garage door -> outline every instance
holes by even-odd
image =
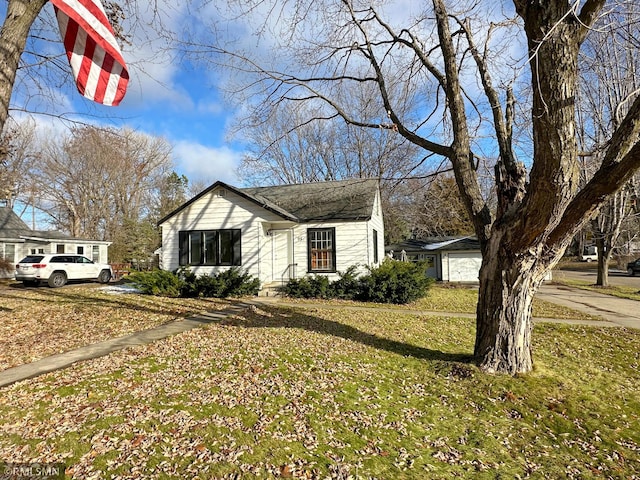
[[[481,253],[476,253],[469,252],[465,253],[448,253],[449,263],[449,281],[454,282],[478,282],[479,276],[479,271],[481,266],[482,258]]]

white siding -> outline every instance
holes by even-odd
[[[360,273],[365,271],[365,265],[374,265],[373,230],[378,231],[378,256],[380,262],[384,257],[384,230],[379,195],[377,193],[371,220],[359,221],[314,222],[299,224],[293,223],[241,196],[227,190],[224,196],[219,196],[216,189],[186,207],[161,225],[162,235],[161,265],[163,269],[172,271],[179,268],[179,231],[196,230],[241,229],[242,269],[261,280],[262,284],[282,280],[282,272],[275,272],[273,266],[275,238],[279,232],[291,232],[278,237],[277,242],[288,237],[291,263],[290,276],[298,278],[308,275],[307,228],[335,228],[337,271],[344,271],[354,264],[358,265]],[[190,268],[198,275],[216,272],[230,267],[199,266]],[[338,274],[330,273],[328,278],[337,279]],[[279,268],[283,264],[280,257]]]
[[[336,268],[338,272],[344,272],[352,265],[357,265],[358,271],[362,274],[365,270],[364,266],[372,263],[373,253],[369,246],[370,240],[369,222],[365,221],[358,222],[350,221],[346,222],[325,222],[307,223],[298,225],[294,233],[294,258],[297,265],[297,276],[301,277],[313,273],[308,272],[308,253],[307,230],[311,228],[335,228]],[[337,273],[322,274],[333,280],[339,278]]]
[[[379,192],[376,192],[375,200],[371,219],[368,223],[369,239],[369,252],[367,264],[373,266],[374,264],[374,257],[373,240],[374,242],[373,230],[377,230],[378,250],[378,262],[376,266],[381,263],[385,256],[384,233],[384,225]]]
[[[267,274],[261,266],[260,257],[265,247],[267,233],[263,227],[263,222],[274,222],[282,219],[277,215],[234,193],[227,190],[223,197],[218,194],[218,188],[192,203],[162,224],[162,268],[171,271],[179,269],[179,232],[194,230],[241,229],[241,268],[262,281],[267,281]],[[230,267],[199,266],[190,268],[198,275],[218,272]]]
[[[451,252],[446,254],[447,264],[446,270],[443,265],[443,280],[447,280],[451,282],[479,282],[479,273],[482,261],[482,256],[480,252],[470,252]],[[444,278],[445,270],[449,278]],[[443,263],[446,255],[443,254]]]

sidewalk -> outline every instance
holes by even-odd
[[[47,357],[31,363],[18,366],[0,372],[0,387],[7,386],[17,382],[67,367],[77,362],[98,358],[128,347],[147,344],[210,323],[219,321],[230,315],[239,313],[252,306],[278,306],[300,308],[342,309],[360,311],[393,312],[401,312],[412,315],[427,315],[451,317],[475,318],[475,314],[448,312],[401,309],[389,307],[375,307],[288,302],[278,297],[261,297],[244,302],[240,302],[223,310],[172,321],[148,330],[78,348],[67,352]],[[584,312],[604,317],[604,321],[575,320],[543,318],[533,318],[534,324],[543,322],[610,327],[640,328],[640,310],[638,302],[616,298],[594,292],[584,291],[563,286],[544,285],[536,297]]]
[[[148,344],[161,339],[199,327],[205,324],[219,321],[230,315],[237,314],[250,307],[248,303],[238,303],[222,310],[208,313],[203,313],[195,316],[182,319],[178,319],[150,329],[137,332],[132,334],[82,347],[63,353],[43,358],[34,362],[10,368],[0,372],[0,387],[8,386],[16,382],[68,367],[74,363],[101,357],[122,349],[132,346]]]

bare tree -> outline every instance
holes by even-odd
[[[621,188],[640,165],[640,100],[636,99],[607,142],[600,168],[582,189],[579,184],[578,148],[576,138],[576,95],[579,76],[578,61],[579,49],[601,14],[606,0],[551,0],[543,2],[513,0],[518,20],[486,21],[497,15],[495,11],[479,11],[485,4],[449,9],[444,0],[432,0],[422,14],[401,24],[385,15],[384,6],[353,0],[330,2],[295,0],[277,3],[238,1],[244,15],[255,9],[267,14],[267,21],[257,35],[276,30],[280,39],[270,39],[277,54],[267,55],[253,43],[251,51],[232,44],[222,49],[223,39],[217,37],[209,49],[227,69],[234,68],[245,77],[252,74],[246,92],[257,96],[255,105],[308,102],[324,106],[323,117],[338,115],[351,125],[393,131],[425,150],[451,163],[460,193],[481,244],[482,257],[474,355],[483,371],[515,374],[530,371],[533,364],[531,344],[531,311],[533,297],[548,272],[559,260],[576,232],[595,214],[609,196]],[[526,39],[532,105],[517,105],[516,96],[504,71],[525,71],[513,62],[507,46],[519,42],[522,30]],[[367,84],[375,85],[380,112],[376,118],[362,116],[343,105],[344,91]],[[495,169],[496,209],[486,200],[478,174],[479,153],[491,137],[498,159]],[[532,153],[527,161],[519,161],[513,135],[516,113],[527,110],[531,119]],[[274,60],[270,65],[264,63],[265,58]]]
[[[31,27],[47,0],[8,0],[6,17],[0,32],[0,132],[2,132],[7,119],[11,97],[21,56],[24,50]]]
[[[134,230],[139,227],[148,232],[146,225],[156,214],[158,192],[172,170],[171,146],[162,138],[152,137],[128,130],[120,130],[91,127],[72,128],[70,135],[62,140],[49,139],[41,154],[41,160],[37,174],[42,196],[40,208],[51,216],[55,227],[76,236],[109,240],[113,242],[111,256],[119,259],[126,256],[128,251],[133,251],[132,242],[136,235]]]
[[[640,94],[640,80],[638,76],[640,69],[640,60],[637,56],[640,10],[633,4],[629,4],[627,12],[613,11],[606,14],[585,42],[580,59],[580,64],[583,80],[580,85],[579,131],[580,149],[585,152],[583,174],[585,184],[600,166],[612,133],[618,129],[634,99]],[[589,225],[594,238],[598,255],[597,285],[608,286],[609,262],[621,232],[621,228],[628,215],[632,213],[631,202],[633,190],[632,185],[628,184],[609,198]]]
[[[474,233],[473,228],[453,176],[444,174],[432,177],[427,180],[418,180],[414,179],[403,182],[403,191],[406,202],[401,214],[409,226],[413,236],[417,238],[439,236],[451,236],[470,235]]]
[[[34,126],[32,122],[26,122],[21,124],[15,123],[7,124],[5,131],[0,137],[0,199],[6,201],[7,207],[14,208],[17,201],[28,202],[28,198],[33,189],[33,185],[30,176],[26,174],[31,168],[35,161],[35,154],[33,150],[34,140]]]

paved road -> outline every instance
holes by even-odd
[[[594,263],[593,267],[586,270],[553,270],[553,278],[557,280],[567,279],[584,281],[595,284],[597,278],[596,267]],[[615,269],[610,269],[609,274],[609,283],[613,286],[626,286],[637,287],[640,291],[640,275],[630,276],[625,272]]]

